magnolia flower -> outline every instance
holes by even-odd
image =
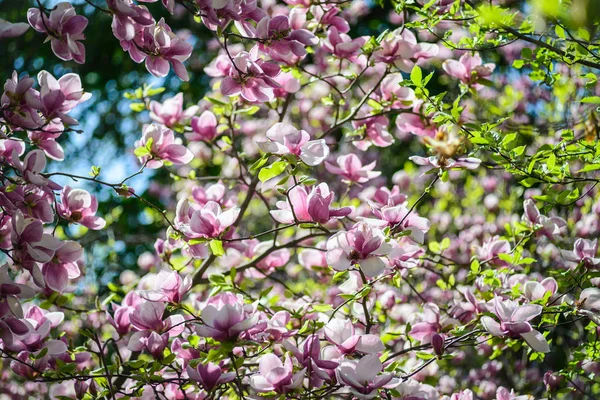
[[[361,183],[365,183],[374,178],[378,177],[382,173],[379,171],[372,171],[375,167],[376,161],[375,161],[363,166],[358,156],[352,153],[351,154],[343,155],[336,158],[337,166],[329,162],[325,162],[326,169],[333,174],[339,175],[351,182]]]
[[[178,143],[175,139],[173,131],[161,125],[155,124],[151,124],[145,126],[141,140],[136,142],[136,147],[142,149],[138,156],[140,162],[145,163],[148,168],[154,169],[159,168],[167,161],[171,162],[176,165],[187,164],[193,159],[193,153],[183,145]]]
[[[197,113],[200,107],[196,106],[192,106],[183,111],[183,93],[178,93],[177,95],[166,100],[162,103],[152,100],[150,103],[150,118],[156,122],[161,123],[170,128],[183,124]]]
[[[61,195],[61,203],[57,203],[57,213],[63,218],[71,222],[80,224],[92,230],[99,230],[105,227],[106,221],[102,218],[95,215],[98,209],[98,205],[96,197],[91,195],[86,191],[81,189],[71,189],[68,185],[63,188]]]
[[[64,151],[61,145],[55,140],[64,132],[64,127],[62,123],[50,122],[49,124],[41,129],[28,131],[27,134],[31,142],[36,145],[39,149],[43,150],[46,156],[54,160],[59,161],[64,160]]]
[[[187,366],[187,372],[190,379],[199,383],[207,392],[211,392],[215,388],[222,384],[230,382],[234,380],[236,376],[236,372],[223,373],[221,367],[213,363],[209,362],[206,364],[199,363],[195,369],[190,366]]]
[[[567,222],[559,217],[549,217],[542,215],[532,199],[526,199],[524,202],[524,215],[521,217],[523,222],[533,227],[538,235],[543,235],[552,240],[558,240],[566,231]]]
[[[283,344],[284,348],[291,352],[296,358],[300,364],[310,371],[310,385],[313,387],[320,387],[324,381],[329,381],[333,376],[333,370],[338,367],[339,363],[331,360],[322,359],[321,354],[321,350],[319,340],[317,335],[309,335],[298,348],[289,341],[286,340]]]
[[[339,209],[329,208],[334,199],[334,193],[329,191],[328,185],[324,182],[315,187],[308,193],[306,188],[301,186],[296,186],[288,192],[289,201],[281,201],[276,203],[279,210],[272,210],[270,212],[274,219],[281,223],[285,223],[289,224],[294,222],[294,215],[298,221],[306,221],[322,223],[326,223],[333,218],[341,218],[349,215],[352,211],[352,207],[344,207]]]
[[[135,4],[129,0],[125,1],[121,0],[107,0],[106,3],[108,7],[112,12],[113,16],[112,27],[112,31],[115,37],[121,41],[130,41],[136,36],[136,32],[138,32],[145,26],[154,25],[155,22],[151,14],[146,7]]]
[[[14,283],[11,279],[8,273],[8,265],[6,263],[0,266],[0,318],[6,318],[6,316],[11,314],[18,318],[23,318],[23,310],[19,301],[20,297],[24,299],[33,297],[35,293],[33,289],[26,285]]]
[[[83,249],[79,243],[72,241],[64,241],[56,251],[51,261],[44,264],[42,270],[46,286],[51,289],[58,292],[63,292],[68,283],[69,279],[75,279],[79,277],[81,273],[77,262],[81,257],[83,253]]]
[[[150,301],[159,301],[173,303],[180,303],[183,299],[184,295],[188,292],[192,285],[191,275],[187,275],[184,279],[182,279],[178,272],[164,269],[160,271],[155,278],[155,290],[140,291],[140,296]]]
[[[400,382],[392,376],[394,375],[388,373],[380,374],[383,366],[377,355],[372,354],[364,357],[359,360],[346,360],[342,361],[337,371],[338,378],[340,382],[350,387],[351,394],[359,399],[371,399],[377,397],[379,388],[393,388]]]
[[[413,69],[414,65],[419,63],[419,61],[429,59],[435,56],[439,53],[439,48],[436,44],[428,43],[417,43],[417,39],[413,33],[407,29],[401,29],[390,33],[380,42],[380,48],[375,51],[373,55],[376,61],[394,65],[402,71],[408,74]]]
[[[62,188],[59,185],[41,175],[46,166],[46,158],[43,151],[39,150],[33,150],[27,153],[22,163],[18,158],[15,150],[12,155],[12,163],[26,181],[34,185],[41,187],[46,187],[52,190],[58,190]]]
[[[158,22],[148,26],[143,26],[135,35],[131,40],[121,40],[121,45],[125,51],[128,51],[133,61],[137,63],[144,61],[148,71],[155,76],[160,77],[165,77],[169,72],[171,65],[176,75],[181,79],[185,81],[189,80],[189,76],[182,62],[189,58],[192,52],[192,46],[177,36],[165,22],[163,18]]]
[[[276,123],[267,131],[266,136],[271,141],[256,141],[257,145],[265,152],[280,155],[290,154],[298,156],[304,163],[310,166],[315,166],[323,162],[329,154],[329,148],[324,139],[314,140],[310,140],[310,136],[305,130],[298,130],[291,125],[284,123]]]
[[[557,292],[558,288],[558,284],[554,278],[544,278],[541,282],[533,281],[528,281],[524,286],[524,295],[531,301],[539,300],[544,299],[547,293],[550,293],[552,297]]]
[[[232,226],[238,217],[241,210],[239,207],[233,207],[226,211],[222,211],[221,206],[217,203],[213,201],[209,201],[201,208],[194,211],[190,220],[189,225],[183,227],[187,237],[192,238],[216,238],[223,234],[231,226]]]
[[[357,351],[368,354],[374,353],[378,353],[384,350],[385,348],[379,336],[371,334],[359,335],[355,334],[355,330],[352,321],[338,318],[333,318],[324,328],[325,338],[337,347],[341,354],[351,354]]]
[[[67,74],[58,79],[45,70],[38,73],[38,79],[40,86],[40,90],[41,110],[46,117],[50,119],[58,118],[63,122],[72,125],[78,124],[77,120],[65,115],[80,103],[84,102],[91,98],[91,93],[84,93],[79,75],[72,73]]]
[[[371,278],[377,276],[384,270],[386,265],[381,256],[389,254],[391,250],[391,246],[385,242],[385,236],[380,229],[374,228],[365,223],[361,222],[349,231],[340,231],[327,240],[327,261],[336,271],[345,271],[353,265],[360,265],[360,268],[366,276]]]
[[[27,17],[29,22],[34,29],[39,32],[46,33],[51,43],[52,50],[57,57],[64,61],[73,60],[77,63],[81,64],[85,63],[85,46],[79,41],[85,39],[83,32],[89,22],[84,16],[76,15],[75,10],[71,4],[67,2],[59,2],[53,9],[48,17],[38,8],[30,8],[27,13]]]
[[[163,320],[163,316],[165,309],[165,303],[161,302],[157,302],[145,301],[135,307],[135,310],[128,316],[133,327],[138,330],[130,338],[127,348],[132,351],[140,351],[145,348],[149,350],[154,357],[162,355],[162,351],[168,342],[168,337],[175,337],[182,333],[185,327],[183,316],[178,314],[173,315]]]
[[[561,250],[561,254],[567,261],[577,263],[577,264],[582,263],[590,267],[596,267],[600,265],[600,258],[596,257],[598,246],[597,239],[591,240],[580,238],[578,238],[575,242],[573,251]]]
[[[202,311],[202,316],[203,325],[198,325],[196,328],[198,335],[205,337],[210,337],[220,341],[237,338],[242,333],[255,326],[258,321],[258,316],[251,307],[244,304],[242,298],[231,293],[226,292],[210,298],[206,306]]]
[[[192,132],[186,132],[185,137],[190,141],[212,141],[217,135],[217,130],[218,122],[216,117],[214,113],[208,110],[202,113],[199,117],[194,116],[191,120],[191,124]]]
[[[292,361],[287,353],[283,364],[275,354],[270,353],[261,357],[259,361],[259,374],[251,377],[250,382],[251,386],[259,392],[267,392],[274,391],[281,394],[287,393],[301,386],[305,374],[306,368],[294,374]]]
[[[541,333],[533,329],[529,321],[541,314],[543,308],[539,305],[531,304],[520,305],[512,300],[500,300],[497,296],[494,300],[494,311],[496,315],[500,320],[500,324],[492,318],[487,316],[481,317],[481,322],[485,329],[492,335],[502,337],[506,336],[514,338],[518,337],[522,337],[533,350],[545,353],[550,352],[549,344]]]
[[[579,300],[576,304],[579,313],[586,316],[596,324],[596,325],[600,325],[600,289],[594,287],[590,287],[585,289],[580,293]]]
[[[467,84],[474,83],[479,79],[489,77],[495,69],[495,64],[491,63],[483,64],[480,56],[476,53],[473,55],[465,52],[458,61],[450,59],[444,61],[443,68],[450,76],[454,77]]]
[[[3,19],[0,19],[0,39],[4,39],[17,37],[22,35],[29,29],[29,25],[26,23],[12,23]]]
[[[363,37],[353,39],[345,33],[340,33],[335,26],[331,26],[327,32],[327,37],[323,42],[322,48],[326,51],[340,58],[352,61],[356,61],[356,57],[359,55],[359,51],[367,40]]]
[[[39,97],[39,92],[31,87],[35,84],[34,79],[26,75],[20,78],[17,72],[13,71],[11,78],[7,79],[4,86],[4,91],[1,97],[0,102],[3,108],[3,117],[8,122],[15,125],[20,128],[33,129],[39,129],[45,122],[41,117],[38,110],[42,107]]]
[[[107,318],[110,324],[113,325],[120,336],[127,334],[131,329],[130,315],[134,312],[137,306],[143,302],[142,298],[137,293],[133,291],[126,294],[120,305],[112,303],[112,308],[114,312],[113,316],[107,313]]]

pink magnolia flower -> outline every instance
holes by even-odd
[[[351,394],[359,399],[371,399],[377,397],[379,388],[392,388],[398,385],[399,381],[394,378],[392,374],[386,373],[380,374],[383,368],[383,366],[378,356],[374,354],[370,354],[358,360],[343,360],[337,370],[338,381],[350,387]]]
[[[466,169],[473,170],[478,168],[481,164],[481,160],[477,158],[471,157],[460,158],[456,159],[450,158],[442,158],[435,156],[431,156],[426,158],[418,156],[412,156],[408,158],[417,165],[426,166],[430,166],[434,169]]]
[[[291,204],[287,201],[276,202],[279,209],[270,211],[271,215],[279,222],[289,224],[294,222],[296,217],[297,221],[326,223],[333,218],[343,218],[352,212],[352,207],[345,207],[338,209],[330,208],[334,197],[334,193],[329,191],[327,183],[322,183],[313,188],[309,194],[306,188],[301,186],[297,186],[290,190],[288,194]]]
[[[206,109],[199,117],[192,117],[191,124],[192,132],[186,132],[185,137],[190,141],[205,141],[209,142],[213,140],[217,135],[217,130],[218,122],[216,117],[214,113]]]
[[[217,203],[213,201],[208,201],[202,208],[194,210],[188,225],[183,227],[186,236],[190,238],[216,238],[222,235],[229,227],[233,225],[239,215],[240,211],[240,207],[233,207],[226,211],[222,211],[221,206]]]
[[[106,221],[102,218],[95,215],[98,208],[98,204],[95,196],[90,195],[87,191],[80,189],[72,189],[68,185],[63,188],[61,195],[61,203],[57,203],[57,213],[63,218],[71,222],[80,224],[92,230],[99,230],[105,227]]]
[[[440,321],[440,311],[438,306],[432,303],[428,303],[423,306],[423,311],[420,316],[420,322],[413,324],[410,332],[409,333],[413,338],[422,342],[423,343],[430,343],[433,335],[441,331],[442,327],[442,323]]]
[[[333,318],[324,328],[324,334],[326,339],[335,346],[340,353],[344,355],[352,354],[358,352],[369,354],[382,352],[385,348],[379,336],[371,334],[360,335],[356,334],[352,321],[338,318]]]
[[[135,307],[135,310],[128,316],[133,327],[138,330],[131,337],[127,346],[130,351],[140,351],[145,348],[155,357],[162,355],[162,351],[166,346],[168,342],[168,337],[175,337],[182,333],[185,327],[183,316],[178,314],[173,315],[163,320],[163,316],[165,309],[165,303],[161,302],[157,302],[145,301]]]
[[[378,147],[389,147],[395,140],[388,130],[389,121],[387,117],[383,116],[374,116],[376,117],[365,118],[352,122],[353,127],[356,129],[363,129],[366,136],[364,140],[354,142],[355,146],[362,150],[365,150],[372,144]]]
[[[0,19],[0,39],[14,38],[22,35],[29,29],[29,25],[26,23],[12,23],[3,19]]]
[[[323,162],[329,154],[329,148],[324,139],[314,140],[310,140],[310,136],[305,130],[298,130],[291,125],[284,123],[276,123],[267,131],[266,136],[271,141],[256,141],[257,145],[265,152],[279,155],[292,154],[297,156],[306,164],[310,166],[315,166]]]
[[[13,248],[13,256],[17,262],[30,271],[36,283],[41,287],[45,286],[42,274],[36,262],[45,263],[51,261],[54,256],[56,250],[60,248],[61,244],[60,240],[49,234],[44,233],[43,225],[40,220],[31,218],[25,218],[19,209],[12,217],[12,229],[11,240]]]
[[[591,240],[579,238],[575,242],[573,251],[561,250],[561,254],[567,261],[579,264],[582,263],[590,267],[596,267],[600,265],[600,258],[596,257],[598,246],[597,239]]]
[[[167,99],[162,104],[154,100],[150,102],[150,118],[155,121],[171,128],[184,124],[198,112],[199,107],[195,105],[183,110],[183,93],[178,93],[175,97]]]
[[[250,28],[250,32],[241,32],[247,36],[261,39],[259,43],[259,49],[265,53],[270,55],[273,60],[286,63],[290,65],[294,64],[306,55],[305,47],[317,44],[319,40],[311,32],[305,29],[293,29],[290,25],[290,20],[288,16],[282,15],[278,15],[273,17],[266,16],[259,21],[255,29]]]
[[[155,76],[160,77],[166,76],[169,72],[171,65],[176,75],[181,79],[185,81],[189,80],[189,76],[182,62],[189,58],[192,52],[192,46],[177,36],[165,22],[162,18],[158,23],[147,26],[140,26],[140,28],[131,40],[121,40],[121,45],[124,50],[128,51],[133,61],[139,63],[145,60],[145,64],[148,71]]]
[[[375,167],[376,161],[375,161],[363,166],[358,156],[352,153],[351,154],[343,155],[337,157],[337,166],[327,161],[325,163],[326,168],[330,173],[339,175],[351,182],[360,183],[365,183],[374,178],[378,177],[382,173],[379,171],[372,171]]]
[[[383,228],[387,226],[399,231],[409,231],[412,238],[419,243],[423,243],[425,235],[430,230],[430,223],[428,219],[421,217],[414,211],[410,212],[408,208],[402,204],[389,206],[389,205],[378,208],[375,204],[371,203],[373,213],[377,219],[371,219],[363,218],[363,220],[368,221],[371,225]]]
[[[159,301],[173,303],[180,303],[187,292],[188,292],[192,285],[191,275],[188,275],[182,279],[178,272],[164,269],[160,271],[155,278],[155,290],[140,291],[140,296],[147,300],[156,302]]]
[[[226,291],[209,299],[201,314],[203,325],[198,325],[196,328],[198,335],[205,337],[210,337],[220,341],[235,339],[242,333],[254,327],[258,321],[258,316],[252,306],[245,305],[242,298]]]
[[[323,42],[322,48],[326,51],[340,58],[349,60],[355,62],[360,50],[367,40],[363,37],[353,39],[345,33],[341,33],[334,25],[328,28],[327,37]]]
[[[59,118],[62,122],[72,125],[79,124],[76,120],[66,115],[77,105],[91,98],[91,94],[83,91],[79,75],[72,73],[64,75],[58,80],[45,70],[38,73],[38,79],[40,86],[41,112],[49,119]]]
[[[75,10],[71,4],[67,2],[59,2],[47,17],[39,8],[30,8],[27,13],[27,17],[30,24],[36,31],[47,34],[50,41],[53,52],[59,58],[66,61],[73,60],[80,64],[85,63],[85,46],[79,41],[85,39],[83,32],[89,22],[84,16],[76,15]]]
[[[385,242],[385,236],[380,229],[372,227],[366,223],[360,221],[349,231],[340,231],[327,240],[327,261],[336,271],[344,271],[354,265],[360,265],[360,268],[367,277],[374,277],[382,273],[386,265],[381,257],[389,254],[391,250],[391,246]]]
[[[506,388],[501,386],[497,389],[496,394],[496,400],[530,400],[534,397],[527,395],[516,395],[513,388],[510,391]]]
[[[46,166],[46,158],[43,151],[39,150],[33,150],[27,153],[22,163],[18,158],[15,150],[12,156],[12,165],[19,171],[21,175],[27,182],[40,187],[46,187],[52,190],[58,190],[62,188],[59,185],[41,175]]]
[[[480,56],[476,53],[473,55],[465,52],[458,61],[450,59],[443,62],[443,68],[450,76],[454,77],[467,84],[475,83],[479,79],[489,77],[495,69],[495,64],[491,63],[483,64]]]
[[[283,364],[275,354],[270,353],[261,357],[259,361],[259,374],[251,377],[250,383],[253,388],[259,392],[267,392],[274,391],[281,394],[287,393],[301,386],[305,374],[306,368],[294,374],[292,361],[287,353]]]
[[[321,387],[324,381],[330,381],[333,376],[333,371],[338,367],[339,363],[331,360],[322,359],[320,343],[317,335],[311,335],[306,338],[299,348],[293,345],[290,341],[286,340],[283,344],[284,348],[291,352],[296,358],[300,364],[310,371],[309,383],[311,387]]]
[[[246,100],[250,102],[265,102],[274,99],[274,89],[281,87],[274,79],[280,72],[280,67],[275,63],[270,61],[266,61],[259,57],[259,51],[258,46],[254,46],[249,52],[243,51],[234,56],[233,61],[233,65],[229,64],[226,76],[221,83],[221,91],[224,95],[229,96],[241,95]]]
[[[110,324],[114,326],[117,332],[121,336],[123,336],[131,330],[132,326],[130,320],[130,316],[135,310],[138,305],[142,303],[142,298],[135,292],[133,291],[126,294],[120,305],[112,303],[112,307],[114,312],[113,316],[107,313],[107,318]]]
[[[147,149],[146,153],[138,157],[141,163],[145,163],[148,168],[154,169],[162,167],[165,161],[171,162],[176,165],[187,164],[193,159],[193,153],[183,145],[178,143],[175,139],[173,131],[161,125],[155,124],[151,124],[145,126],[141,140],[136,142],[136,147],[141,147]]]
[[[54,211],[51,205],[54,201],[54,195],[32,184],[27,185],[19,185],[13,190],[9,190],[9,186],[0,188],[0,205],[6,213],[12,214],[18,209],[26,216],[38,219],[46,223],[54,222]]]
[[[545,236],[552,240],[557,240],[566,233],[567,225],[566,221],[559,217],[549,217],[542,215],[532,199],[526,199],[524,202],[524,214],[522,217],[522,221],[528,225],[532,226],[536,230],[536,234]]]
[[[67,351],[67,346],[63,341],[50,339],[50,332],[52,328],[56,328],[64,318],[64,314],[59,312],[55,313],[46,312],[35,306],[31,306],[26,312],[22,321],[28,328],[28,332],[18,337],[11,343],[5,343],[7,350],[18,352],[25,351],[32,353],[37,353],[46,348],[48,356],[59,356]]]
[[[414,135],[435,138],[438,129],[429,117],[421,115],[420,106],[418,106],[413,109],[414,113],[401,113],[396,119],[396,126],[399,132],[404,135]]]
[[[577,304],[579,308],[590,311],[600,312],[600,289],[595,287],[585,288],[580,294]]]
[[[528,281],[524,286],[524,294],[530,301],[541,300],[549,293],[553,296],[557,292],[558,288],[558,284],[554,278],[544,278],[541,282],[533,281]]]
[[[146,7],[135,4],[130,0],[107,0],[106,2],[108,7],[112,12],[113,16],[112,27],[112,31],[115,37],[121,41],[129,41],[133,39],[138,31],[144,26],[154,25],[155,22],[151,14]]]
[[[511,250],[510,243],[506,240],[502,240],[496,237],[487,239],[481,246],[476,246],[475,251],[479,259],[487,262],[491,262],[495,265],[502,266],[508,266],[511,264],[499,258],[499,254],[510,254]]]
[[[497,297],[494,300],[494,312],[501,322],[499,323],[491,317],[485,316],[481,317],[481,322],[485,329],[492,335],[502,337],[507,336],[513,338],[522,337],[532,349],[536,351],[545,353],[550,352],[549,344],[541,333],[533,329],[529,321],[541,314],[543,308],[539,305],[531,304],[520,305],[512,300],[502,300]]]
[[[18,74],[15,70],[11,78],[6,80],[4,87],[4,91],[0,100],[1,105],[5,109],[3,112],[3,117],[8,122],[15,125],[19,129],[37,129],[44,125],[44,121],[40,116],[38,110],[42,108],[38,91],[32,88],[34,84],[34,79],[25,74],[20,80]]]
[[[63,292],[67,285],[70,279],[75,279],[79,277],[81,273],[77,262],[81,257],[83,253],[83,249],[79,243],[72,241],[64,241],[56,251],[51,261],[45,263],[42,267],[42,271],[44,278],[47,287],[58,292]]]
[[[310,7],[310,11],[319,22],[324,26],[334,26],[339,32],[346,33],[350,30],[349,24],[343,16],[339,15],[340,9],[330,4],[325,5],[315,5]],[[305,0],[287,0],[286,3],[291,4],[300,3]],[[307,1],[306,7],[310,6],[310,1]]]
[[[9,267],[6,263],[0,266],[0,318],[7,319],[11,315],[17,318],[21,319],[24,317],[22,308],[19,299],[25,299],[33,297],[35,293],[33,289],[26,285],[15,283],[11,279],[8,272]],[[25,334],[28,330],[25,328],[20,331]],[[22,323],[16,322],[18,326],[22,326]]]
[[[53,160],[60,161],[64,160],[64,151],[61,145],[55,140],[64,132],[64,126],[60,123],[50,122],[41,129],[35,130],[31,130],[27,132],[30,141],[40,149],[44,151],[45,155]]]
[[[439,49],[438,45],[431,43],[417,43],[417,39],[413,33],[407,29],[401,28],[401,29],[390,33],[384,38],[380,44],[381,48],[374,51],[374,57],[375,61],[384,63],[394,65],[402,71],[408,73],[413,69],[414,65],[434,57],[439,53]]]
[[[190,379],[199,383],[207,392],[211,392],[215,388],[222,384],[232,382],[236,376],[236,372],[223,373],[222,368],[214,363],[209,362],[205,364],[199,363],[195,369],[190,366],[187,366],[187,372]]]

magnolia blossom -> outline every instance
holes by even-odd
[[[207,392],[211,392],[215,388],[223,384],[228,383],[234,380],[236,376],[236,372],[223,373],[221,367],[215,364],[209,362],[205,364],[199,363],[195,369],[188,365],[187,368],[187,372],[190,379],[199,383]]]
[[[414,34],[409,29],[401,28],[402,29],[389,33],[380,43],[381,48],[374,51],[374,57],[378,62],[382,62],[394,65],[402,71],[408,73],[413,69],[414,65],[436,56],[439,51],[438,45],[430,43],[418,43]]]
[[[52,259],[43,265],[42,271],[47,287],[58,292],[63,292],[68,284],[69,279],[75,279],[79,277],[81,273],[77,263],[83,253],[83,249],[79,243],[72,241],[64,241],[56,251]]]
[[[125,51],[128,51],[133,61],[137,63],[144,61],[148,71],[155,76],[160,77],[166,76],[169,72],[171,65],[176,75],[181,79],[185,81],[189,80],[189,76],[182,62],[189,58],[192,52],[192,46],[177,36],[165,22],[163,18],[158,22],[148,26],[142,26],[132,39],[125,40],[121,40],[121,45]]]
[[[5,110],[2,117],[8,122],[15,125],[19,129],[38,129],[45,123],[39,114],[38,110],[42,108],[39,96],[39,92],[33,88],[35,80],[27,75],[20,78],[17,72],[13,71],[11,78],[7,79],[4,86],[4,91],[0,100],[1,105]]]
[[[579,300],[576,304],[579,313],[584,315],[591,319],[596,325],[600,325],[600,289],[594,287],[590,287],[585,289],[580,293]]]
[[[98,209],[98,205],[96,197],[91,195],[86,191],[81,189],[71,189],[68,185],[63,188],[61,195],[61,203],[57,203],[57,212],[61,217],[74,223],[78,223],[92,230],[99,230],[105,227],[106,221],[102,218],[95,215]]]
[[[251,376],[250,385],[259,392],[267,392],[274,391],[281,394],[287,393],[301,386],[305,374],[306,368],[294,374],[293,371],[293,365],[289,355],[286,354],[284,363],[274,354],[266,354],[259,359],[259,374]]]
[[[154,100],[150,102],[150,115],[151,119],[168,127],[172,128],[178,125],[183,124],[191,118],[198,112],[199,108],[198,106],[192,106],[184,110],[183,109],[183,93],[178,93],[177,95],[164,101],[162,104]]]
[[[556,240],[562,236],[566,231],[567,222],[559,217],[549,217],[542,215],[532,199],[526,199],[524,202],[524,213],[521,220],[528,225],[531,225],[536,230],[536,234],[545,236],[552,240]]]
[[[181,144],[175,139],[173,131],[161,125],[155,124],[145,125],[141,140],[136,142],[136,147],[143,148],[143,150],[138,157],[141,163],[145,163],[148,168],[154,169],[159,168],[167,161],[177,165],[189,163],[193,158],[191,151]]]
[[[309,194],[305,187],[297,186],[290,190],[288,194],[289,201],[280,201],[276,203],[279,210],[274,210],[270,211],[271,215],[279,222],[289,224],[294,222],[294,216],[299,221],[306,221],[322,223],[326,223],[333,218],[341,218],[349,215],[352,211],[352,207],[330,208],[333,201],[334,193],[329,191],[329,187],[326,183],[322,183],[312,189]]]
[[[106,3],[108,7],[112,12],[113,20],[111,25],[114,36],[121,41],[129,41],[135,38],[137,32],[145,26],[153,25],[155,22],[152,16],[146,7],[138,5],[129,0],[107,0]]]
[[[483,64],[480,56],[476,53],[473,55],[465,52],[458,61],[450,59],[443,62],[443,68],[449,75],[458,79],[464,83],[474,83],[479,79],[489,77],[495,69],[495,64],[491,63]]]
[[[242,333],[254,327],[258,321],[258,315],[252,307],[244,304],[242,298],[231,293],[226,292],[210,298],[206,306],[202,311],[202,317],[203,325],[197,325],[196,329],[199,336],[210,337],[220,341],[236,338]]]
[[[577,264],[582,263],[590,267],[596,267],[600,265],[600,258],[596,257],[598,246],[597,239],[591,240],[579,238],[575,241],[573,251],[561,250],[562,255],[567,261],[577,263]]]
[[[53,9],[48,17],[38,8],[30,8],[27,13],[27,17],[29,22],[34,29],[39,32],[46,33],[51,43],[52,50],[57,57],[64,61],[73,60],[81,65],[85,62],[85,47],[80,41],[85,39],[83,32],[89,22],[84,16],[76,15],[76,11],[70,3],[66,2],[59,2]]]
[[[541,282],[533,281],[528,281],[524,286],[524,293],[527,298],[531,301],[541,300],[545,298],[548,292],[552,296],[557,292],[558,288],[558,284],[554,278],[544,278]]]
[[[192,132],[186,132],[185,135],[186,138],[191,141],[212,141],[217,135],[217,130],[218,122],[216,117],[214,113],[208,110],[202,113],[199,117],[194,116],[191,120],[191,124]]]
[[[353,39],[346,34],[338,31],[337,27],[331,26],[328,30],[326,38],[323,43],[323,49],[328,52],[340,58],[352,61],[356,61],[359,51],[367,40],[363,37]]]
[[[329,381],[333,377],[334,369],[338,367],[339,363],[335,361],[324,359],[322,357],[320,345],[317,335],[311,335],[298,347],[294,346],[290,341],[286,341],[282,344],[287,350],[291,351],[301,365],[305,367],[310,373],[310,384],[314,387],[320,387],[324,381]]]
[[[341,354],[351,354],[357,351],[363,353],[369,354],[382,352],[385,348],[379,336],[371,334],[360,335],[356,334],[352,321],[334,318],[324,328],[325,338],[334,345]]]
[[[62,188],[59,185],[41,175],[46,166],[46,158],[43,151],[39,150],[33,150],[28,152],[22,162],[18,159],[16,151],[12,153],[12,163],[26,181],[39,187],[46,187],[52,190],[58,190]]]
[[[183,227],[186,236],[190,238],[216,238],[223,234],[230,226],[232,226],[238,217],[241,210],[237,207],[230,208],[226,211],[222,211],[221,206],[217,203],[213,201],[209,201],[201,208],[194,211],[188,225]]]
[[[40,86],[40,92],[41,110],[46,117],[50,119],[59,118],[62,122],[73,125],[79,124],[76,120],[66,114],[79,104],[91,98],[91,93],[84,93],[79,75],[72,73],[64,75],[58,80],[48,72],[44,70],[38,74],[38,79]]]
[[[140,296],[150,301],[160,301],[174,303],[180,303],[187,292],[188,292],[192,285],[191,275],[187,275],[182,279],[178,272],[164,269],[160,271],[156,276],[155,281],[155,290],[141,291]]]
[[[351,154],[343,155],[337,157],[337,166],[329,162],[325,162],[326,169],[333,174],[339,175],[351,182],[360,183],[365,183],[374,178],[378,177],[382,173],[379,171],[372,171],[375,167],[376,161],[375,161],[363,166],[359,157],[352,153]]]
[[[168,338],[177,336],[182,333],[185,327],[183,323],[184,319],[182,315],[178,314],[173,315],[163,320],[163,316],[165,309],[165,303],[161,302],[157,302],[145,301],[135,307],[135,309],[129,316],[130,321],[134,328],[138,330],[131,337],[127,346],[130,351],[140,351],[145,348],[149,350],[152,355],[156,357],[162,356],[162,352],[168,342]]]
[[[297,156],[306,164],[310,166],[315,166],[323,162],[329,154],[329,148],[324,139],[314,140],[310,140],[310,136],[305,130],[298,130],[291,125],[284,123],[277,123],[267,131],[266,136],[271,141],[256,141],[257,145],[265,152],[279,155],[292,154]]]
[[[5,39],[17,37],[22,35],[29,29],[29,25],[26,23],[12,23],[3,19],[0,19],[0,40]]]
[[[383,366],[377,355],[372,354],[363,357],[359,360],[343,360],[337,370],[338,380],[349,387],[352,395],[359,399],[371,399],[377,397],[379,388],[394,388],[399,382],[392,374],[386,373],[380,374]]]
[[[492,318],[487,316],[481,317],[481,322],[486,330],[492,335],[501,337],[506,336],[514,338],[518,337],[522,337],[533,350],[546,353],[550,351],[549,344],[541,333],[533,329],[529,321],[541,314],[542,310],[541,306],[533,304],[520,305],[514,301],[508,300],[502,300],[497,297],[494,300],[494,312],[500,320],[500,324]]]
[[[360,268],[367,277],[374,277],[380,274],[385,268],[385,263],[381,257],[389,254],[391,250],[391,246],[385,242],[385,236],[380,229],[372,227],[365,223],[358,223],[349,231],[340,231],[327,240],[327,261],[336,271],[345,271],[353,265],[360,265]]]

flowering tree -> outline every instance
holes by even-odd
[[[600,398],[600,271],[597,238],[600,232],[598,116],[598,11],[584,1],[397,0],[376,5],[360,1],[151,0],[94,0],[59,2],[36,0],[18,21],[0,20],[0,43],[17,43],[21,35],[31,35],[60,60],[61,69],[15,72],[7,77],[0,101],[0,394],[13,398],[157,399],[467,399]],[[155,78],[173,77],[184,82],[176,94],[146,84],[125,94],[136,120],[143,123],[124,163],[138,162],[139,171],[118,180],[97,166],[74,174],[64,167],[73,151],[63,139],[81,132],[78,110],[93,98],[76,72],[78,63],[94,68],[98,50],[86,47],[90,11],[119,44],[123,54]],[[162,228],[159,235],[144,240],[154,247],[138,256],[136,270],[122,270],[113,280],[81,284],[95,259],[93,233],[112,229],[124,215],[99,207],[108,195],[143,210]],[[209,37],[213,60],[194,68],[196,37],[190,30]],[[142,176],[159,187],[159,202],[135,185]],[[211,83],[204,98],[192,98],[190,90],[204,78]],[[362,18],[376,9],[381,14],[374,32]],[[188,32],[171,29],[170,18],[185,18]]]

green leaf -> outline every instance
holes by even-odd
[[[259,173],[258,177],[261,182],[264,182],[275,177],[283,172],[288,165],[287,161],[277,161],[271,165],[262,169]]]
[[[134,155],[137,157],[143,157],[150,154],[150,152],[147,148],[143,147],[139,147],[134,150]]]
[[[600,104],[600,96],[588,96],[590,97],[586,97],[582,98],[580,102],[583,103]]]
[[[131,104],[130,105],[131,110],[135,112],[141,112],[145,110],[145,104],[140,102],[136,102]]]
[[[222,241],[214,239],[210,241],[209,246],[211,251],[213,255],[218,256],[216,257],[221,256],[225,254]]]
[[[416,65],[415,65],[412,70],[410,74],[411,81],[417,86],[420,87],[422,83],[422,71],[420,67]]]

